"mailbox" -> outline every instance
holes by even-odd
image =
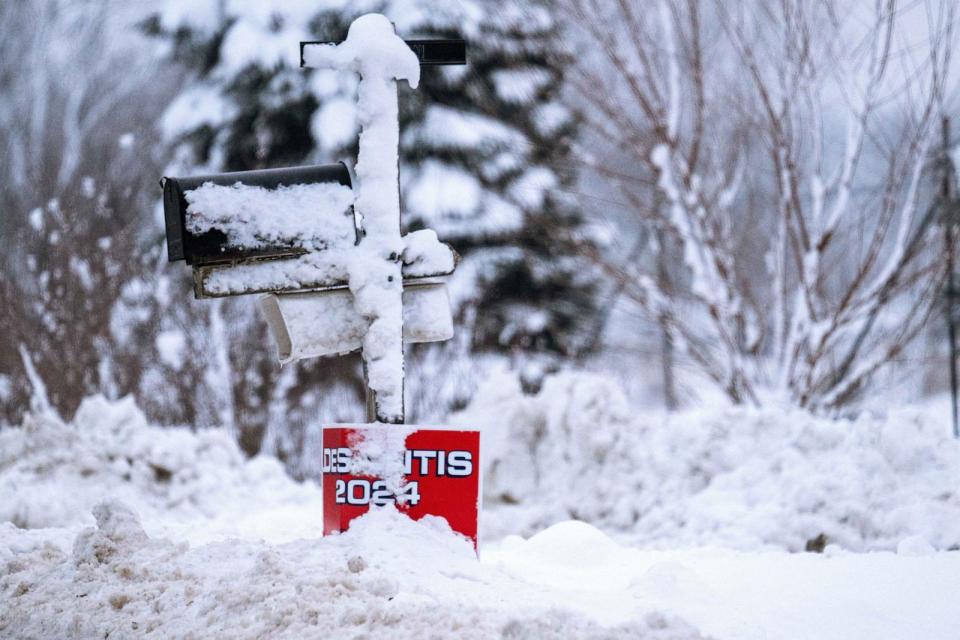
[[[162,181],[168,260],[185,262],[193,268],[195,298],[210,298],[264,293],[259,305],[276,343],[281,363],[312,357],[349,353],[360,348],[366,321],[354,310],[346,274],[347,255],[365,233],[353,210],[352,173],[344,162],[334,164],[205,175],[184,178],[164,177]],[[454,269],[457,255],[447,246],[451,258],[440,268],[411,259],[403,264],[404,341],[408,343],[442,341],[452,337],[453,328],[445,279]],[[331,333],[324,319],[336,318],[339,331]]]
[[[262,188],[267,191],[275,191],[283,187],[310,184],[336,184],[352,189],[351,174],[344,162],[334,164],[237,172],[196,176],[183,178],[165,177],[161,180],[162,184],[168,259],[172,261],[185,260],[188,265],[201,265],[227,263],[259,258],[282,258],[300,255],[305,252],[290,244],[264,248],[259,250],[247,250],[237,247],[231,247],[227,235],[222,231],[215,229],[200,233],[192,233],[187,226],[187,213],[189,205],[186,195],[206,184],[229,187],[237,185]]]
[[[353,245],[361,233],[353,214],[351,173],[344,163],[205,175],[184,178],[166,177],[162,179],[167,248],[169,261],[183,260],[193,267],[195,297],[202,298],[269,292],[303,291],[342,286],[345,280],[307,268],[298,268],[297,262],[312,253],[314,265],[318,253],[333,250],[335,245]],[[314,237],[304,231],[310,229],[322,231],[322,237]]]
[[[162,182],[168,257],[170,261],[183,260],[193,268],[195,298],[209,298],[264,293],[277,294],[345,289],[344,253],[364,236],[362,226],[354,215],[351,171],[343,162],[335,164],[206,175],[185,178],[165,177]],[[417,265],[403,265],[405,285],[431,284],[452,273],[451,269],[426,271]]]

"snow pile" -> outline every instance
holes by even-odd
[[[435,231],[428,229],[423,229],[407,234],[402,238],[404,247],[402,253],[403,271],[404,277],[431,276],[453,273],[455,265],[455,256],[450,247],[440,242]]]
[[[349,247],[355,243],[356,235],[351,207],[353,195],[350,187],[336,183],[302,184],[283,186],[270,190],[257,186],[244,185],[239,182],[231,186],[218,185],[208,182],[195,189],[187,191],[185,197],[188,203],[186,223],[189,232],[201,234],[215,229],[226,234],[229,246],[246,249],[258,249],[287,245],[293,245],[314,250]]]
[[[357,520],[349,532],[319,540],[302,540],[278,546],[239,540],[196,547],[147,536],[132,509],[112,500],[95,506],[96,525],[79,533],[70,551],[33,540],[7,525],[0,525],[0,634],[14,632],[20,637],[150,637],[311,638],[315,637],[424,638],[649,638],[659,640],[692,640],[703,637],[685,623],[661,614],[637,614],[635,619],[604,627],[586,617],[554,607],[537,586],[525,584],[477,563],[470,543],[452,533],[444,521],[427,518],[415,523],[391,508],[378,509]],[[511,601],[504,603],[503,590],[511,591]]]
[[[315,485],[293,483],[272,459],[246,462],[225,432],[151,428],[130,401],[87,400],[70,425],[49,417],[27,418],[23,427],[0,432],[0,637],[315,638],[332,636],[379,638],[647,638],[655,640],[736,639],[953,638],[960,621],[955,599],[960,573],[960,552],[934,552],[943,542],[927,530],[900,537],[895,553],[848,554],[838,536],[855,526],[837,515],[856,508],[887,528],[863,545],[879,546],[901,534],[883,516],[916,507],[916,522],[933,523],[932,506],[954,507],[956,448],[916,421],[872,420],[834,424],[784,412],[715,411],[683,416],[667,423],[632,418],[615,386],[598,377],[566,374],[548,378],[540,395],[527,398],[502,379],[484,390],[488,497],[487,511],[504,530],[532,528],[531,522],[578,515],[619,528],[619,537],[674,544],[698,540],[746,545],[763,533],[762,545],[787,547],[807,517],[838,541],[822,554],[746,553],[715,548],[666,550],[628,548],[585,522],[559,522],[525,540],[513,535],[481,546],[479,563],[470,543],[437,517],[414,522],[390,507],[373,510],[340,535],[321,537],[320,495]],[[833,472],[832,507],[805,512],[802,489],[817,493]],[[617,519],[637,508],[635,501],[650,505],[651,522]],[[370,439],[369,458],[393,447]],[[878,502],[876,486],[895,496]],[[957,518],[939,523],[947,533]],[[543,461],[522,457],[533,449]]]
[[[107,496],[122,500],[139,512],[150,534],[175,535],[195,541],[207,541],[238,535],[262,537],[275,541],[318,535],[322,529],[321,490],[312,483],[297,484],[287,477],[277,459],[262,457],[246,460],[228,433],[221,430],[191,431],[181,428],[161,428],[150,426],[130,398],[113,404],[98,396],[84,401],[72,423],[66,424],[47,414],[27,417],[22,427],[0,430],[0,522],[8,521],[21,529],[58,528],[68,535],[93,522],[90,509]]]
[[[484,536],[495,538],[508,533],[529,534],[555,522],[575,517],[615,533],[620,538],[648,546],[667,547],[708,544],[743,549],[821,550],[830,543],[849,550],[896,549],[904,537],[919,536],[940,550],[960,547],[960,443],[952,439],[941,421],[935,422],[920,411],[901,410],[886,417],[864,416],[856,420],[821,420],[799,410],[730,408],[695,411],[674,415],[632,415],[617,386],[602,377],[580,374],[562,374],[547,379],[540,394],[525,397],[512,379],[495,379],[480,392],[470,407],[451,422],[482,427],[484,435]]]
[[[802,412],[732,408],[675,415],[632,417],[616,385],[596,376],[563,374],[548,378],[539,396],[524,396],[512,379],[498,378],[480,392],[474,404],[451,422],[483,428],[484,498],[482,539],[493,540],[509,534],[529,535],[556,522],[574,518],[590,522],[623,540],[651,547],[714,545],[743,549],[820,550],[831,545],[854,551],[946,549],[960,547],[960,446],[936,423],[917,411],[835,422],[813,418]],[[226,432],[150,427],[130,399],[112,404],[99,397],[86,400],[71,425],[47,416],[29,417],[22,427],[0,430],[0,519],[24,529],[60,528],[72,535],[91,522],[90,509],[103,497],[119,498],[138,511],[149,533],[203,542],[237,535],[279,541],[319,535],[322,522],[320,490],[314,484],[290,482],[275,459],[259,457],[247,462]],[[369,458],[378,460],[386,443],[371,439]]]

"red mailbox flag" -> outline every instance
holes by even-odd
[[[380,506],[392,504],[415,520],[427,515],[441,516],[446,519],[453,530],[471,539],[476,547],[478,542],[478,525],[480,490],[480,433],[474,429],[443,429],[430,427],[391,425],[340,425],[323,428],[323,466],[324,534],[345,531],[353,519],[367,512],[371,504]],[[353,462],[357,454],[357,448],[369,430],[412,429],[405,439],[403,486],[399,498],[391,493],[385,481],[375,476],[355,472]]]

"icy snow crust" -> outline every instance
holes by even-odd
[[[539,396],[524,396],[507,378],[494,380],[467,417],[485,428],[487,541],[491,532],[526,533],[543,521],[552,525],[525,540],[515,535],[482,546],[479,564],[469,543],[436,518],[413,522],[390,509],[374,510],[341,535],[322,538],[319,488],[290,481],[272,458],[245,459],[224,432],[152,428],[130,401],[87,400],[69,425],[49,416],[30,416],[22,427],[0,430],[0,637],[180,637],[563,638],[748,639],[953,638],[960,619],[954,596],[960,586],[960,553],[934,551],[950,544],[950,525],[960,520],[956,497],[957,447],[916,414],[831,424],[783,411],[707,410],[672,420],[631,419],[615,386],[600,377],[566,374],[549,378]],[[825,554],[747,553],[715,548],[646,550],[621,546],[624,540],[670,547],[692,542],[787,548],[812,533],[827,532]],[[809,511],[798,474],[812,492],[828,491],[834,507]],[[617,520],[629,493],[648,513],[637,521]],[[556,522],[576,514],[608,529],[618,541],[585,522]],[[897,553],[849,554],[858,543],[861,548],[895,548]],[[536,450],[540,463],[522,457]],[[747,503],[748,511],[723,506]]]

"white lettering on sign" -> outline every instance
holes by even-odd
[[[411,475],[415,473],[420,476],[455,477],[467,477],[473,474],[473,453],[465,450],[456,450],[450,451],[426,449],[414,449],[405,451],[404,466],[404,475]],[[344,474],[351,472],[351,461],[353,453],[350,448],[342,447],[338,448],[324,448],[322,456],[322,473],[330,473]]]
[[[346,473],[349,471],[352,452],[350,448],[324,448],[322,456],[322,473]]]
[[[467,477],[473,473],[472,453],[468,451],[456,450],[452,451],[436,450],[424,450],[416,449],[406,451],[404,465],[404,474],[409,475],[415,472],[414,461],[417,461],[416,472],[421,476],[434,475],[440,477]]]
[[[388,490],[385,482],[381,480],[371,481],[364,478],[355,478],[347,481],[338,478],[335,483],[335,503],[340,504],[346,504],[354,506],[361,506],[370,504],[381,506],[396,502],[412,506],[416,506],[420,502],[419,486],[416,481],[405,483],[398,497]]]

